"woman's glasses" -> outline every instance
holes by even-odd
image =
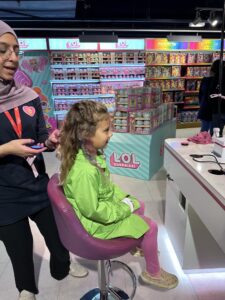
[[[8,59],[12,54],[12,53],[16,54],[14,55],[19,58],[23,56],[24,52],[25,51],[20,50],[19,48],[13,49],[9,47],[6,47],[2,48],[0,44],[0,57],[4,59]]]

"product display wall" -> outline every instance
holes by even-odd
[[[146,80],[145,85],[152,87],[162,87],[163,103],[172,102],[177,105],[178,110],[177,119],[177,128],[199,127],[200,124],[197,118],[199,107],[199,100],[198,95],[201,81],[204,76],[208,76],[210,71],[210,66],[215,59],[219,59],[220,55],[220,40],[212,39],[204,39],[200,42],[170,42],[166,39],[146,39]]]
[[[63,119],[63,115],[66,113],[73,103],[84,99],[88,99],[103,102],[107,107],[110,112],[115,111],[115,91],[120,88],[142,86],[145,78],[144,61],[144,53],[136,51],[136,52],[125,53],[105,52],[52,52],[51,55],[51,79],[55,113],[59,122]]]
[[[118,43],[79,43],[79,39],[49,39],[49,56],[48,67],[50,71],[51,92],[52,96],[48,97],[48,105],[51,115],[47,116],[53,124],[52,115],[56,122],[54,126],[60,127],[66,113],[74,102],[86,99],[90,99],[103,102],[108,108],[109,112],[114,112],[117,92],[122,89],[129,90],[140,87],[157,88],[161,90],[162,103],[172,103],[176,105],[178,109],[177,120],[177,127],[198,127],[197,114],[199,109],[198,98],[200,83],[203,77],[208,75],[211,63],[219,57],[220,40],[203,40],[203,42],[182,43],[178,42],[170,42],[166,39],[119,39]]]
[[[117,89],[133,87],[139,87],[143,86],[145,75],[145,55],[144,51],[132,50],[125,51],[120,49],[109,51],[104,48],[104,44],[91,43],[89,49],[85,46],[85,51],[81,50],[82,46],[76,38],[71,43],[71,39],[66,41],[64,49],[73,48],[76,46],[78,50],[51,51],[50,55],[51,67],[51,79],[54,108],[59,128],[66,113],[73,103],[86,99],[94,100],[103,102],[107,107],[110,113],[115,111],[115,94]],[[144,50],[144,41],[142,41],[142,47]],[[115,43],[110,47],[114,48]],[[125,45],[121,42],[123,47]],[[52,47],[57,48],[57,46]]]
[[[151,52],[146,54],[146,85],[153,87],[162,87],[163,103],[172,102],[178,106],[178,128],[200,126],[197,120],[197,116],[199,108],[199,102],[198,95],[201,81],[204,76],[209,76],[211,63],[218,58],[218,53],[206,52],[161,52],[155,53]]]

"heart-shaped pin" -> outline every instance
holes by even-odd
[[[35,113],[35,108],[31,106],[23,106],[23,111],[28,115],[31,117],[33,117]]]

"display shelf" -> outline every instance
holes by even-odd
[[[201,79],[204,77],[202,76],[183,76],[182,78],[189,80],[190,78],[190,80],[197,79]]]
[[[62,68],[99,68],[116,67],[145,67],[145,64],[143,63],[138,63],[134,64],[132,63],[128,64],[124,63],[116,64],[97,64],[71,64],[67,63],[69,64],[53,64],[52,63],[51,68],[55,69]]]
[[[185,90],[184,92],[187,94],[198,94],[199,92],[199,90]]]
[[[145,85],[152,87],[161,87],[163,94],[163,101],[176,103],[178,107],[178,115],[180,115],[180,119],[178,123],[178,128],[196,127],[200,126],[198,122],[195,122],[199,108],[198,101],[198,95],[201,81],[203,77],[209,75],[210,66],[213,61],[218,58],[217,53],[208,51],[201,52],[196,50],[190,50],[188,51],[159,51],[155,52],[151,51],[146,51],[146,78]]]
[[[111,113],[115,107],[115,92],[117,89],[142,86],[145,78],[145,52],[137,50],[127,51],[123,49],[118,51],[91,51],[87,50],[81,51],[72,50],[70,51],[55,51],[50,52],[51,68],[52,97],[56,113],[54,115],[59,116],[63,115],[70,107],[72,102],[79,101],[83,99],[90,99],[104,102]]]
[[[200,127],[200,122],[177,122],[177,129],[190,128],[196,128]]]
[[[180,76],[175,76],[173,77],[156,77],[146,78],[146,80],[167,80],[174,79],[185,78]]]
[[[183,106],[182,109],[185,110],[192,110],[195,109],[193,110],[198,109],[201,107],[198,105],[191,105],[189,106]],[[184,101],[184,103],[185,103],[185,102]]]
[[[100,82],[109,82],[124,81],[143,81],[146,79],[144,78],[109,78],[105,79],[100,79]]]
[[[68,111],[69,110],[63,110],[59,111],[54,111],[54,115],[62,115],[62,116],[66,114]]]
[[[55,117],[57,120],[58,125],[60,125],[63,118],[68,111],[72,106],[74,104],[81,101],[85,100],[86,98],[82,98],[80,97],[78,98],[74,97],[68,98],[62,97],[64,98],[60,98],[54,99],[54,113]],[[109,112],[113,112],[115,109],[115,100],[113,95],[110,97],[105,97],[105,95],[98,95],[97,98],[91,95],[87,98],[87,100],[91,100],[100,102],[105,104]],[[103,97],[100,97],[98,96],[102,96]]]
[[[128,64],[130,63],[121,63],[119,64],[99,64],[99,68],[115,67],[132,67],[130,68],[135,67],[145,67],[145,64],[143,63],[135,63],[137,64],[132,63]]]
[[[115,97],[115,94],[92,94],[88,95],[53,95],[52,98],[53,100],[58,99],[86,99],[95,98],[93,99],[104,98],[108,98]]]
[[[83,45],[79,45],[79,49],[72,48],[68,50],[68,45],[78,45],[80,41],[72,40],[65,41],[65,44],[60,44],[60,50],[56,50],[55,45],[52,46],[54,50],[50,52],[52,96],[55,114],[59,127],[65,114],[75,102],[87,99],[103,102],[107,107],[109,112],[115,111],[115,90],[123,88],[136,87],[142,86],[145,78],[145,61],[144,40],[143,47],[136,50],[133,48],[129,49],[126,42],[126,49],[116,47],[115,49],[109,50],[105,45],[100,43],[96,46],[90,49],[82,48]],[[120,44],[124,45],[123,40]],[[131,48],[132,44],[128,43]]]
[[[50,66],[52,67],[50,68],[56,69],[61,68],[65,69],[70,68],[99,68],[99,64],[54,64]]]
[[[186,91],[183,89],[176,88],[173,88],[169,89],[162,89],[162,92],[166,92],[169,91],[167,92],[172,91],[170,92],[175,91]]]
[[[50,80],[51,83],[71,83],[75,84],[90,83],[100,83],[100,79],[83,79],[79,80],[67,79],[63,79],[61,80]]]
[[[189,63],[181,64],[181,66],[210,66],[211,65],[211,61],[210,63],[206,63],[198,62],[200,63],[195,62],[197,63]]]
[[[146,67],[151,66],[151,67],[154,66],[166,66],[164,65],[169,66],[208,66],[212,64],[210,63],[160,63],[156,64],[155,63],[151,64],[146,64]]]

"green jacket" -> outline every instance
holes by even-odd
[[[83,226],[89,234],[95,237],[103,239],[110,239],[120,237],[129,237],[138,238],[142,236],[149,228],[146,222],[139,216],[131,212],[129,206],[120,201],[128,195],[117,186],[110,181],[110,175],[106,165],[105,158],[101,155],[97,156],[97,163],[105,170],[103,174],[99,168],[91,164],[85,157],[81,149],[77,154],[75,162],[70,171],[66,179],[64,186],[64,191],[68,200],[72,205]],[[133,202],[135,209],[140,207],[139,202],[133,197],[128,196]]]

